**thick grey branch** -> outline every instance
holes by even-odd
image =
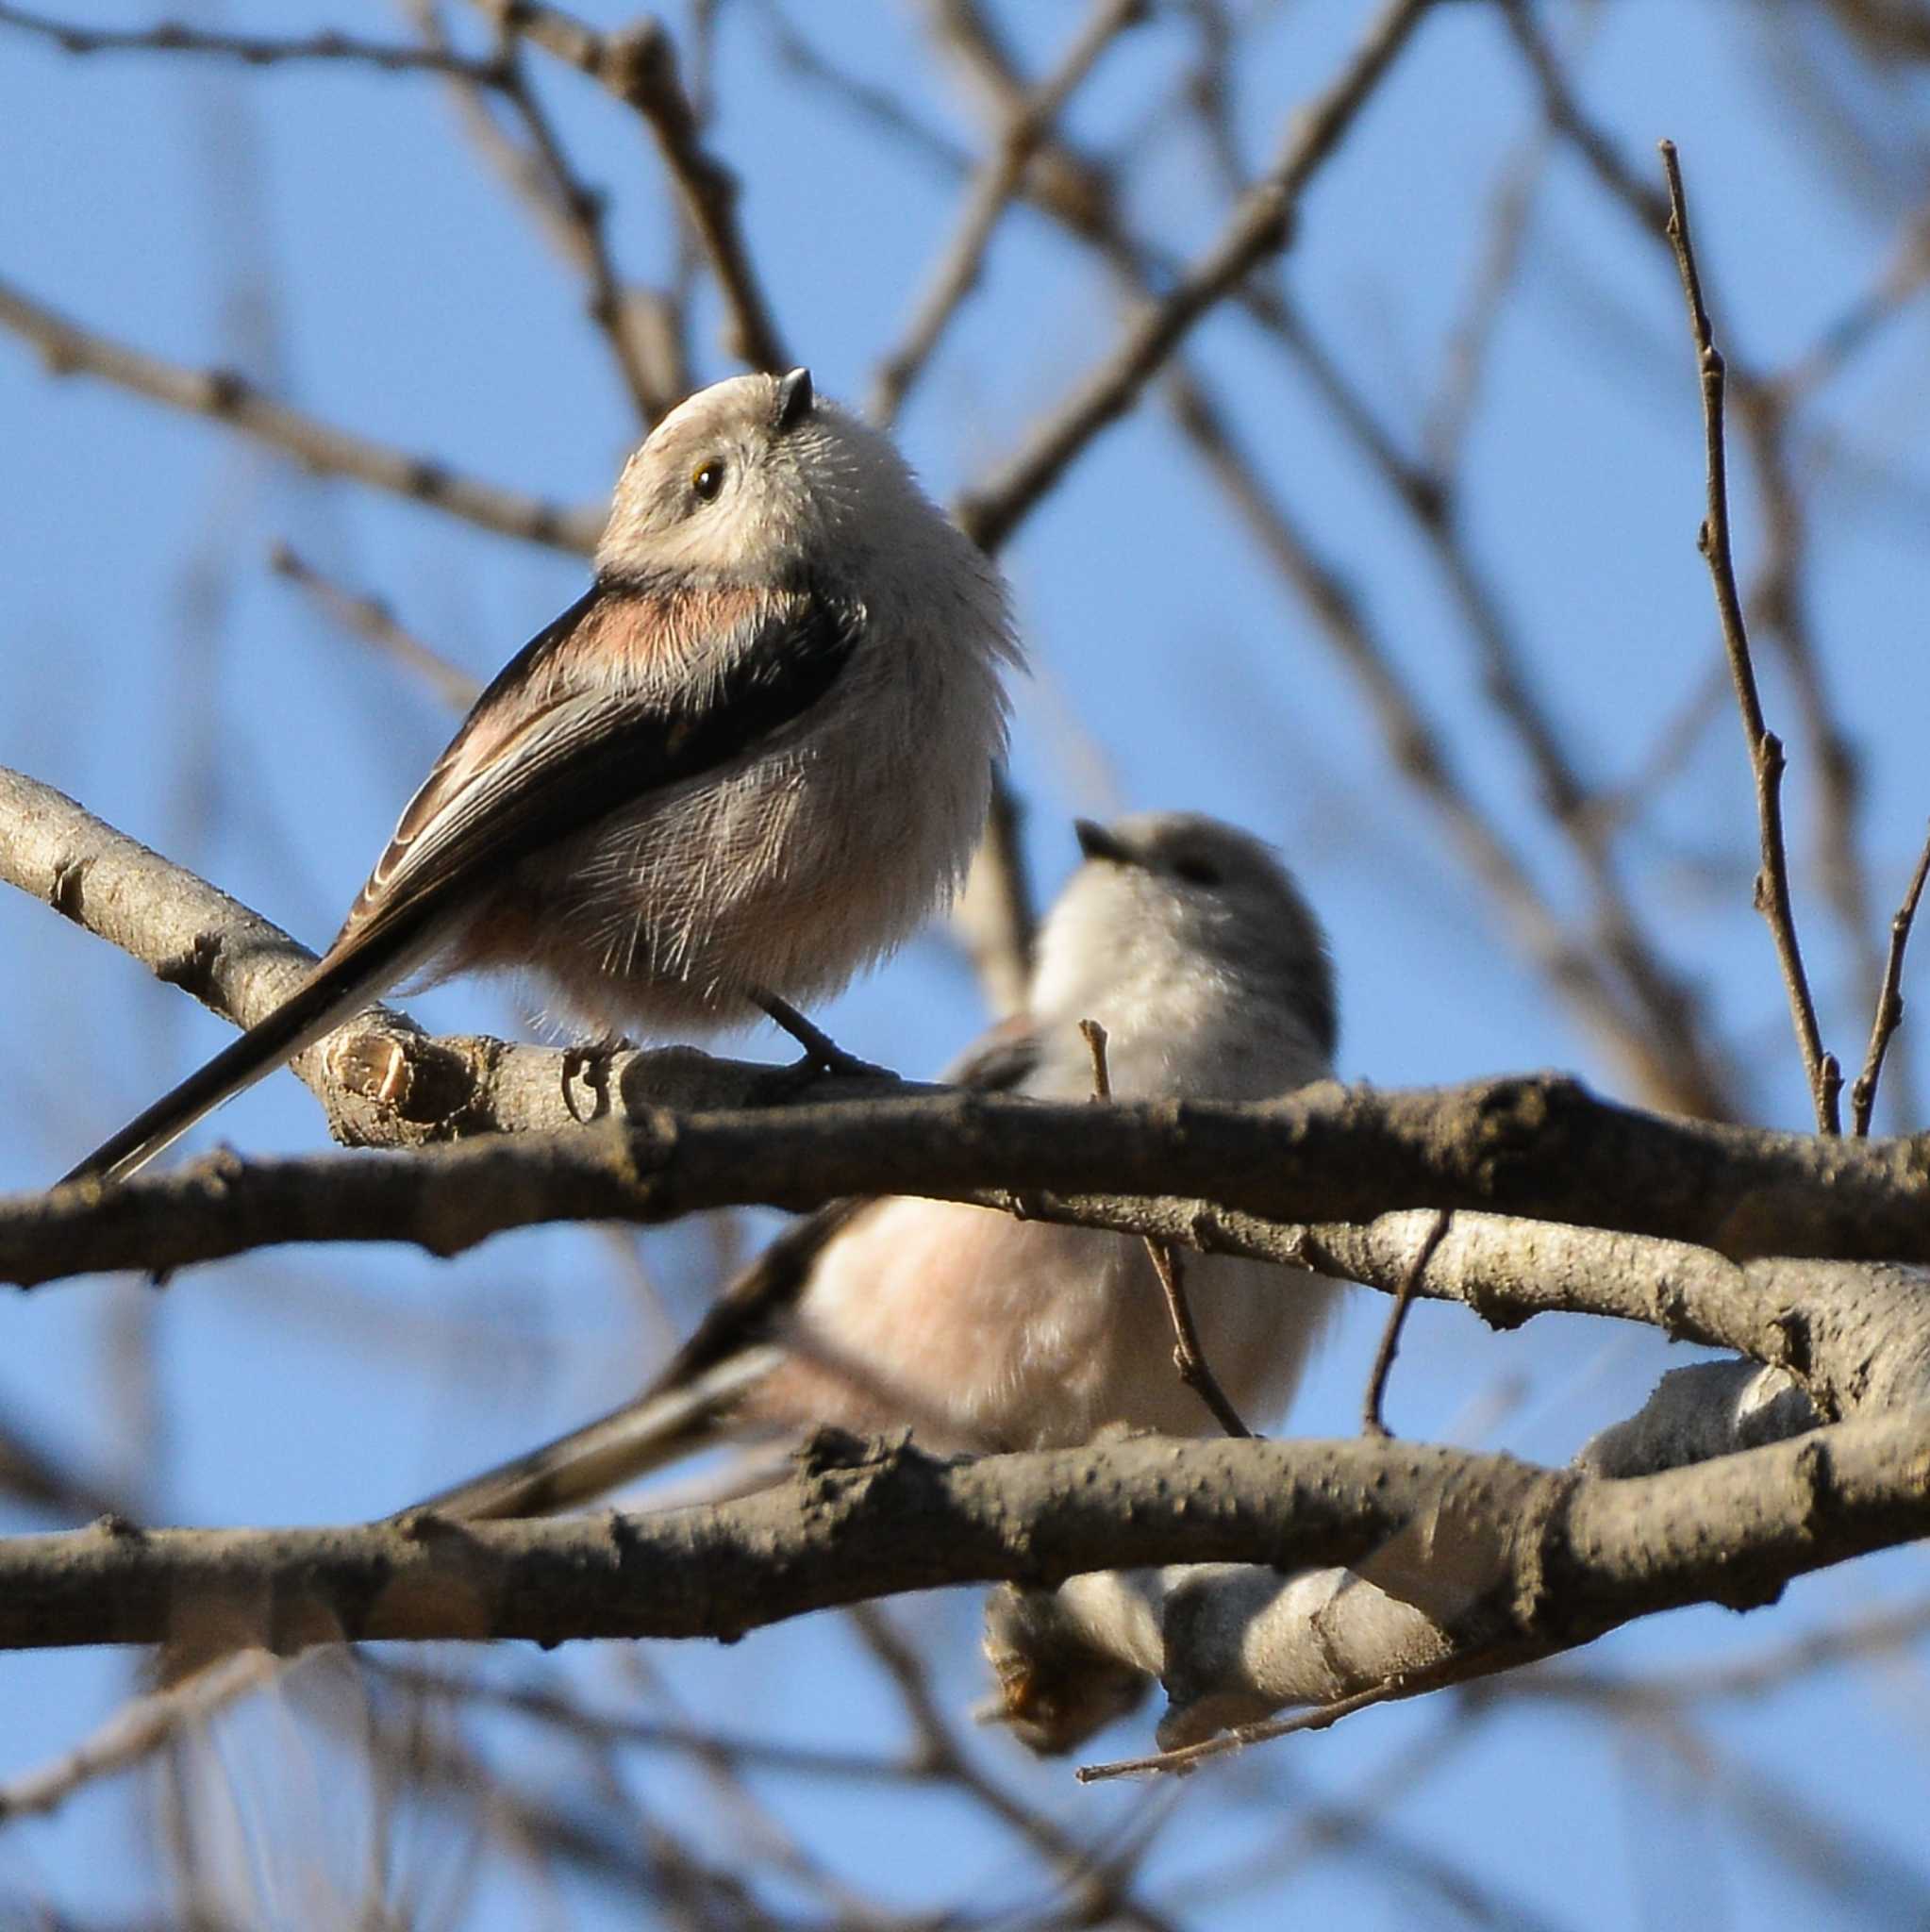
[[[1040,1218],[1118,1225],[1144,1196],[1173,1202],[1140,1231],[1209,1242],[1221,1209],[1279,1221],[1367,1221],[1396,1208],[1450,1207],[1622,1229],[1709,1247],[1736,1258],[1771,1255],[1930,1260],[1930,1145],[1920,1139],[1847,1141],[1665,1119],[1603,1102],[1565,1076],[1493,1078],[1452,1089],[1385,1092],[1322,1084],[1269,1103],[1053,1104],[961,1092],[691,1114],[644,1108],[580,1132],[467,1141],[409,1161],[373,1156],[230,1163],[0,1202],[0,1278],[27,1284],[102,1268],[172,1268],[287,1241],[403,1241],[447,1256],[512,1227],[581,1219],[653,1223],[716,1207],[757,1204],[803,1210],[847,1193],[890,1192],[967,1200]]]
[[[1026,1746],[1045,1756],[1069,1752],[1140,1701],[1149,1679],[1158,1682],[1168,1702],[1157,1731],[1161,1749],[1185,1749],[1229,1728],[1260,1723],[1286,1707],[1331,1707],[1405,1681],[1439,1682],[1495,1670],[1490,1632],[1466,1629],[1467,1612],[1491,1583],[1493,1528],[1449,1498],[1350,1569],[1314,1569],[1287,1575],[1262,1565],[1218,1563],[1085,1574],[1050,1591],[1006,1586],[987,1599],[985,1650],[998,1684],[999,1714]],[[1807,1434],[1819,1425],[1817,1411],[1783,1371],[1745,1362],[1707,1362],[1669,1374],[1641,1411],[1586,1444],[1574,1466],[1590,1476],[1626,1479],[1663,1473]],[[1924,1367],[1920,1331],[1915,1366]]]
[[[944,1464],[903,1444],[867,1451],[844,1439],[822,1441],[791,1482],[737,1503],[649,1515],[463,1525],[422,1516],[361,1527],[270,1531],[138,1530],[120,1524],[0,1542],[0,1646],[161,1641],[203,1615],[248,1614],[259,1636],[278,1646],[375,1638],[728,1637],[809,1610],[909,1591],[1002,1579],[1046,1585],[1109,1564],[1233,1561],[1296,1567],[1356,1562],[1443,1512],[1482,1529],[1488,1571],[1468,1612],[1493,1631],[1489,1653],[1511,1660],[1588,1641],[1628,1618],[1705,1600],[1743,1608],[1772,1600],[1792,1575],[1930,1533],[1930,1413],[1853,1423],[1696,1468],[1624,1483],[1542,1470],[1502,1457],[1402,1443],[1135,1440],[1073,1450]]]
[[[1729,1348],[1794,1378],[1826,1417],[1930,1401],[1930,1279],[1915,1265],[1818,1260],[1782,1255],[1736,1261],[1704,1247],[1588,1227],[1460,1212],[1430,1260],[1420,1293],[1466,1305],[1495,1328],[1512,1328],[1539,1313],[1560,1310],[1622,1318],[1654,1325],[1673,1339]],[[1242,1250],[1395,1292],[1433,1215],[1414,1209],[1367,1223],[1289,1227],[1231,1220],[1226,1229]]]

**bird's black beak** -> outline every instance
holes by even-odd
[[[779,434],[789,433],[808,418],[813,408],[814,393],[812,379],[808,369],[800,366],[779,379],[776,393],[776,427]]]
[[[1089,860],[1102,860],[1123,864],[1136,863],[1136,856],[1106,828],[1090,820],[1079,819],[1074,821],[1075,837],[1082,855]]]

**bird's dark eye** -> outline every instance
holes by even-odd
[[[1173,871],[1179,878],[1189,883],[1208,888],[1214,888],[1223,884],[1223,875],[1219,868],[1210,862],[1197,858],[1184,858],[1174,860]]]
[[[698,468],[692,475],[691,487],[698,497],[706,502],[714,501],[721,492],[725,478],[725,470],[723,462],[711,461]]]

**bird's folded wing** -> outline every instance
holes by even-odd
[[[326,958],[332,964],[399,926],[424,925],[485,872],[495,872],[651,794],[721,768],[806,712],[827,693],[858,641],[863,613],[811,591],[663,591],[648,588],[599,585],[531,642],[489,687],[408,806]],[[662,660],[675,660],[685,675],[667,677]]]

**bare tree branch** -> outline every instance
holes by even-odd
[[[1216,240],[1183,274],[1166,296],[1131,321],[1118,345],[1041,424],[1020,451],[955,506],[959,524],[984,547],[995,552],[1096,435],[1127,408],[1201,316],[1236,290],[1256,266],[1290,244],[1300,193],[1339,143],[1434,0],[1391,0],[1373,24],[1351,62],[1327,91],[1300,112],[1274,165],[1243,196]]]
[[[135,1530],[124,1524],[0,1541],[0,1647],[159,1641],[202,1621],[249,1625],[273,1649],[385,1638],[730,1637],[794,1615],[901,1591],[1001,1579],[1045,1586],[1106,1566],[1232,1561],[1298,1569],[1356,1563],[1445,1512],[1482,1538],[1458,1630],[1462,1662],[1475,1674],[1588,1641],[1628,1619],[1701,1601],[1742,1608],[1772,1601],[1791,1576],[1930,1533],[1930,1410],[1845,1423],[1801,1439],[1629,1483],[1539,1469],[1502,1457],[1395,1443],[1145,1440],[968,1462],[936,1462],[910,1447],[823,1439],[791,1482],[736,1503],[663,1514],[464,1525],[422,1516],[361,1527],[268,1531]]]
[[[1724,363],[1714,342],[1697,273],[1676,152],[1672,142],[1663,142],[1660,149],[1669,187],[1668,234],[1675,248],[1698,357],[1705,432],[1707,510],[1697,539],[1713,580],[1726,650],[1749,743],[1755,785],[1761,846],[1761,868],[1756,880],[1755,904],[1771,925],[1821,1132],[1839,1133],[1840,1067],[1823,1047],[1795,929],[1779,799],[1785,761],[1781,741],[1766,726],[1750,653],[1746,624],[1736,584],[1730,541],[1723,425]]]
[[[271,399],[245,377],[230,370],[193,368],[166,361],[82,326],[6,283],[0,283],[0,326],[38,347],[50,375],[90,374],[182,411],[212,417],[324,474],[347,475],[382,490],[427,504],[461,520],[518,539],[587,555],[593,551],[607,515],[605,508],[570,508],[464,476],[434,459],[412,456],[333,426]]]
[[[572,1133],[477,1137],[407,1162],[378,1154],[239,1162],[230,1158],[109,1187],[92,1181],[0,1202],[0,1278],[25,1285],[111,1268],[173,1269],[291,1241],[407,1241],[446,1257],[513,1227],[583,1219],[655,1223],[712,1207],[757,1204],[802,1210],[848,1194],[911,1193],[1199,1244],[1222,1244],[1224,1217],[1357,1222],[1421,1204],[1601,1226],[1709,1246],[1733,1257],[1775,1254],[1862,1260],[1930,1261],[1930,1179],[1914,1141],[1818,1144],[1806,1136],[1676,1121],[1615,1107],[1568,1078],[1537,1075],[1402,1092],[1318,1085],[1269,1103],[1055,1104],[966,1091],[690,1114],[639,1108]]]
[[[948,242],[902,341],[881,358],[867,409],[875,422],[890,424],[940,342],[948,325],[977,282],[991,238],[1021,183],[1028,163],[1061,109],[1115,39],[1144,17],[1147,0],[1097,0],[1057,69],[1030,97],[1015,105],[990,158],[970,186],[954,235]]]
[[[430,688],[448,708],[460,713],[472,705],[482,690],[482,681],[441,655],[403,626],[383,599],[347,590],[323,574],[287,544],[278,542],[270,553],[269,569],[305,591],[334,623],[396,660]]]
[[[1930,839],[1926,839],[1899,909],[1890,922],[1890,938],[1864,1065],[1852,1088],[1853,1129],[1858,1138],[1869,1135],[1877,1090],[1888,1046],[1905,1015],[1901,986],[1904,960],[1916,913],[1930,872]]]
[[[679,75],[674,43],[659,23],[648,17],[619,32],[601,33],[561,8],[533,0],[471,0],[483,15],[584,74],[640,114],[652,131],[723,294],[730,320],[729,353],[753,368],[779,374],[792,365],[767,304],[737,218],[738,180],[703,144],[697,113]]]

